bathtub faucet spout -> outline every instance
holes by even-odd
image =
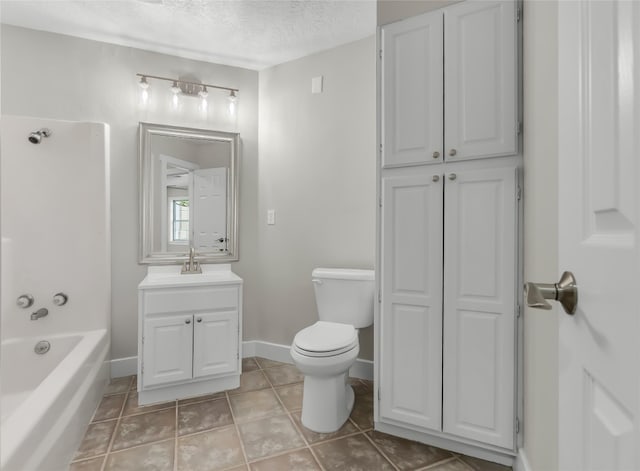
[[[32,319],[30,320],[37,320],[42,317],[44,317],[48,315],[48,309],[44,308],[42,308],[31,314],[30,318]]]

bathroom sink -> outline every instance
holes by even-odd
[[[217,284],[236,283],[241,280],[237,275],[232,272],[229,264],[211,264],[207,265],[201,265],[202,273],[194,274],[181,274],[181,265],[161,266],[149,266],[147,275],[144,280],[140,283],[139,287],[143,288],[178,287],[196,286],[205,285],[213,283]]]

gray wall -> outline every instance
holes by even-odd
[[[258,253],[260,257],[260,288],[261,316],[250,335],[277,343],[290,344],[296,332],[317,320],[311,277],[313,267],[373,268],[375,255],[375,131],[375,40],[373,36],[356,42],[274,67],[260,72],[260,128]],[[372,359],[372,327],[361,332],[361,358]],[[324,76],[324,93],[311,94],[311,78]],[[267,209],[276,209],[276,225],[266,226]]]
[[[188,74],[198,77],[201,81],[240,89],[237,128],[242,137],[242,156],[240,206],[240,261],[232,267],[245,281],[245,324],[255,323],[259,315],[256,290],[259,285],[256,254],[258,130],[258,73],[250,70],[218,65],[55,34],[2,25],[1,35],[2,113],[67,120],[107,122],[111,127],[112,327],[112,358],[121,358],[137,355],[137,286],[146,273],[146,267],[138,265],[138,179],[137,124],[142,121],[231,131],[234,125],[223,119],[204,121],[198,113],[176,112],[159,103],[169,83],[151,81],[150,111],[142,112],[138,105],[138,89],[135,72],[172,77]]]
[[[150,111],[140,112],[135,72],[172,77],[189,74],[205,82],[240,88],[237,126],[242,138],[240,189],[240,261],[231,267],[244,279],[244,339],[289,344],[297,331],[317,320],[310,275],[313,266],[373,267],[375,239],[375,41],[373,37],[260,72],[223,66],[60,35],[3,25],[1,33],[2,86],[2,113],[83,121],[99,121],[111,124],[112,289],[112,358],[123,358],[137,355],[137,285],[146,274],[146,268],[137,264],[138,216],[137,121],[230,130],[233,126],[224,121],[203,121],[197,113],[174,112],[165,106],[152,106]],[[367,329],[362,338],[361,357],[372,359],[372,329]],[[311,76],[325,76],[325,93],[310,95]],[[276,226],[266,226],[266,208],[277,209]],[[151,101],[159,99],[157,90],[169,84],[151,81]],[[258,80],[260,89],[260,154],[258,160]]]

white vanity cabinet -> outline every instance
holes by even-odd
[[[144,404],[216,392],[238,387],[241,367],[242,280],[231,272],[228,265],[215,266],[203,266],[203,274],[179,275],[180,267],[149,267],[149,273],[139,286],[139,334],[138,377],[139,403]]]
[[[450,161],[512,155],[518,153],[518,66],[517,53],[518,35],[516,2],[512,0],[477,1],[468,0],[449,7],[383,26],[380,31],[381,99],[381,160],[383,168],[411,165],[433,164]]]
[[[379,199],[377,275],[379,294],[376,315],[376,400],[374,418],[376,430],[511,465],[518,440],[518,384],[520,269],[521,182],[518,127],[518,20],[516,1],[465,1],[435,11],[384,26],[380,30],[380,86],[378,195]]]

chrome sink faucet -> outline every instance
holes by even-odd
[[[42,309],[39,309],[35,312],[31,314],[30,319],[33,320],[37,320],[42,317],[44,317],[48,315],[48,309],[44,308],[40,308]]]
[[[181,274],[197,274],[202,272],[200,265],[195,259],[195,248],[191,246],[189,253],[189,259],[184,264],[181,271]]]

